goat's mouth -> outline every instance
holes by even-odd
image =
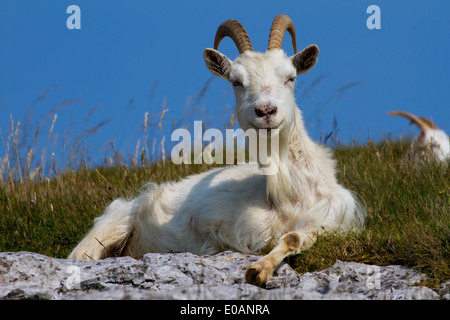
[[[273,129],[280,129],[282,126],[284,122],[284,119],[279,122],[275,122],[270,120],[266,121],[263,121],[256,124],[252,122],[250,122],[251,127],[256,130],[258,130],[265,129],[269,131]]]

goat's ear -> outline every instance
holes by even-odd
[[[319,53],[319,48],[315,45],[311,45],[291,57],[291,60],[293,64],[296,69],[298,74],[304,73],[308,71],[316,64],[318,55]]]
[[[211,73],[224,79],[229,80],[230,73],[232,68],[232,63],[227,57],[216,50],[208,48],[204,50],[203,56],[207,67]]]

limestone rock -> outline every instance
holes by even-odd
[[[148,253],[140,261],[130,257],[110,258],[99,261],[76,261],[64,259],[57,259],[30,252],[8,252],[0,253],[0,299],[218,299],[222,300],[297,299],[447,299],[450,294],[450,281],[443,283],[438,293],[426,287],[414,285],[423,279],[425,275],[401,266],[385,266],[381,267],[350,262],[337,261],[332,267],[321,271],[302,274],[297,273],[287,264],[282,264],[277,270],[273,280],[269,281],[264,289],[245,283],[244,276],[247,267],[259,259],[257,256],[228,251],[210,256],[199,256],[189,253]]]

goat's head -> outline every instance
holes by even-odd
[[[294,111],[296,107],[294,95],[294,86],[297,75],[309,71],[316,63],[319,50],[316,45],[311,45],[297,53],[296,47],[295,30],[292,20],[288,16],[281,14],[276,17],[271,27],[268,50],[264,53],[254,52],[249,38],[243,26],[237,20],[228,20],[220,25],[215,36],[214,49],[205,49],[204,57],[207,68],[215,75],[228,80],[233,86],[236,99],[236,114],[241,127],[245,130],[252,128],[257,129],[280,129],[280,133],[289,128],[294,118]],[[220,41],[226,36],[230,37],[238,47],[239,55],[236,60],[232,61],[217,50]],[[295,54],[289,58],[281,48],[284,35],[287,31],[291,34]]]
[[[420,130],[420,134],[417,138],[417,142],[415,147],[419,150],[430,148],[433,153],[439,158],[437,159],[443,160],[450,157],[450,151],[449,138],[445,132],[441,130],[429,119],[422,117],[418,117],[410,113],[403,111],[391,111],[387,113],[391,115],[404,117],[410,120],[410,122],[415,124]]]

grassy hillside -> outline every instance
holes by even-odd
[[[349,147],[338,147],[335,154],[339,164],[339,179],[342,184],[355,191],[366,205],[368,211],[367,226],[363,234],[340,236],[322,236],[312,249],[290,259],[289,263],[300,272],[315,271],[331,266],[336,259],[381,265],[398,264],[416,268],[431,277],[425,284],[432,287],[450,278],[450,169],[446,165],[431,163],[422,165],[402,160],[409,147],[409,142],[385,142],[377,145],[370,142],[366,145]],[[66,256],[92,225],[93,219],[101,214],[106,206],[117,197],[132,197],[138,194],[144,183],[150,180],[158,183],[171,180],[178,180],[185,176],[212,168],[205,165],[175,165],[167,162],[131,167],[118,165],[87,169],[82,166],[56,174],[55,178],[34,177],[33,182],[24,175],[21,179],[3,178],[0,182],[0,251],[15,251],[26,250],[61,258]]]

